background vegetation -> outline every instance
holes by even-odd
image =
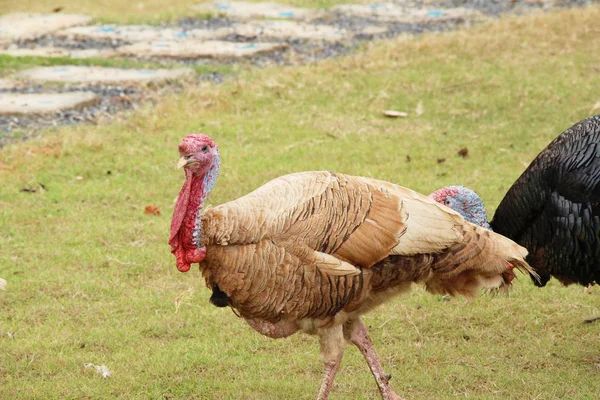
[[[168,95],[110,123],[44,131],[42,137],[0,148],[0,276],[8,281],[8,290],[0,293],[0,399],[312,399],[322,374],[316,338],[300,334],[280,341],[261,337],[230,311],[212,307],[197,268],[186,274],[177,273],[167,243],[171,210],[184,176],[175,169],[178,141],[189,132],[207,132],[218,142],[223,157],[222,173],[208,203],[217,204],[239,197],[278,175],[301,170],[325,169],[386,179],[426,193],[447,184],[460,183],[478,190],[492,211],[513,181],[548,142],[574,123],[598,111],[600,61],[600,7],[506,19],[449,34],[376,42],[346,57],[303,66],[233,69],[234,77],[223,84],[188,85],[184,93]],[[418,289],[370,313],[364,318],[396,392],[409,399],[600,399],[600,338],[598,325],[583,325],[583,319],[600,314],[599,289],[588,295],[579,287],[562,288],[554,280],[544,289],[537,289],[523,276],[509,297],[482,297],[470,303],[458,298],[447,301]],[[360,354],[349,346],[331,398],[377,399],[376,386]],[[83,367],[84,363],[105,364],[113,373],[107,380]],[[385,108],[409,112],[406,119],[387,119],[380,114]],[[94,10],[92,2],[72,2],[64,11]],[[159,216],[144,214],[149,204],[162,210]],[[125,7],[112,12],[132,16],[138,12]],[[41,7],[42,2],[20,2],[19,7]],[[456,154],[463,146],[469,148],[466,159]]]

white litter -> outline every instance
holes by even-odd
[[[91,363],[85,363],[84,366],[87,369],[94,368],[94,369],[97,373],[101,374],[103,378],[107,378],[107,377],[111,376],[112,372],[109,370],[107,366],[103,365],[98,366]]]
[[[408,113],[399,111],[391,110],[384,110],[383,113],[384,116],[391,118],[404,118],[408,116]]]
[[[4,279],[0,278],[0,290],[6,290],[7,286],[7,281]]]

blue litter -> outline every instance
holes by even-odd
[[[117,30],[114,27],[104,26],[100,27],[97,29],[102,32],[114,32]]]
[[[280,12],[279,15],[281,17],[290,18],[294,16],[294,12],[288,11],[290,12]]]
[[[241,49],[252,49],[257,47],[256,44],[248,44],[240,46]]]
[[[175,35],[178,38],[184,38],[188,37],[188,33],[186,32],[180,32]]]
[[[428,16],[435,17],[439,17],[444,15],[445,13],[443,11],[439,10],[432,10],[427,13]]]
[[[216,9],[220,11],[224,11],[230,9],[230,6],[225,4],[217,4],[215,7]]]
[[[383,7],[383,4],[374,4],[369,7],[373,10],[378,9]]]
[[[140,70],[139,73],[141,75],[153,75],[157,72],[153,70]]]

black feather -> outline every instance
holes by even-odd
[[[219,286],[215,285],[213,289],[213,293],[209,299],[210,303],[218,307],[227,307],[229,304],[229,298],[226,293],[220,290]]]
[[[600,282],[600,116],[595,116],[575,124],[560,135],[539,154],[509,190],[497,209],[491,224],[493,230],[512,239],[529,250],[528,261],[540,275],[541,281],[535,283],[543,287],[552,275],[565,284],[576,283],[584,285]]]

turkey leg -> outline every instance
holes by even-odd
[[[344,328],[345,337],[358,347],[365,358],[376,381],[380,391],[383,400],[403,400],[393,392],[389,383],[390,377],[384,373],[371,341],[368,335],[367,330],[363,323],[360,319],[355,319],[347,322]]]
[[[321,341],[321,354],[324,363],[323,376],[316,400],[327,400],[332,387],[337,372],[340,366],[345,343],[342,326],[338,325],[330,328],[319,329],[318,331]]]

